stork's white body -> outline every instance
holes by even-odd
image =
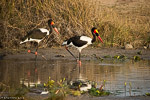
[[[28,37],[26,39],[20,42],[21,45],[22,43],[29,42],[29,41],[34,41],[34,42],[37,42],[39,44],[40,41],[42,41],[46,35],[49,35],[50,33],[49,33],[49,30],[43,28],[40,28],[35,30],[39,30],[40,31],[40,34],[45,34],[45,36],[44,37],[40,39],[30,37],[30,38]],[[35,35],[36,35],[36,32]],[[34,34],[34,33],[33,34]],[[45,34],[46,33],[46,34]]]
[[[65,45],[69,47],[71,46],[76,48],[80,51],[78,52],[81,52],[81,50],[91,44],[92,44],[92,39],[90,37],[84,36],[80,36],[79,40],[75,40],[75,41],[79,41],[83,42],[81,41],[87,42],[85,44],[81,46],[75,45],[74,46],[74,41],[71,41],[68,45],[67,41],[63,42],[62,46],[63,45]]]

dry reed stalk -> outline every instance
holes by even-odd
[[[90,29],[95,25],[99,30],[100,34],[105,42],[104,46],[122,46],[126,43],[130,43],[138,47],[149,43],[150,41],[149,39],[150,35],[148,34],[150,31],[149,29],[150,25],[150,10],[149,12],[150,7],[148,6],[149,2],[145,0],[143,3],[133,2],[128,2],[123,4],[117,5],[111,7],[111,6],[102,5],[100,1],[90,0],[53,0],[28,0],[30,1],[24,0],[18,0],[20,1],[12,0],[7,1],[5,0],[1,0],[0,5],[0,27],[3,33],[0,33],[0,37],[4,38],[0,42],[0,48],[14,48],[19,46],[19,42],[21,37],[23,36],[29,31],[35,28],[43,27],[48,29],[47,22],[48,18],[53,18],[57,25],[60,29],[62,35],[61,40],[65,40],[65,39],[75,35],[83,35],[91,36],[91,32]],[[56,40],[52,42],[57,42]],[[51,43],[54,44],[56,43]]]

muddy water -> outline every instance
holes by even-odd
[[[1,82],[13,88],[17,88],[21,83],[23,83],[27,85],[30,83],[31,84],[37,83],[38,84],[42,84],[47,81],[49,76],[54,80],[59,80],[65,77],[68,81],[73,80],[80,78],[87,79],[92,81],[96,81],[98,83],[97,87],[101,87],[99,86],[104,83],[104,79],[106,81],[104,89],[108,90],[117,96],[127,96],[142,95],[146,93],[146,92],[150,92],[150,60],[148,60],[136,62],[130,60],[121,62],[121,61],[108,60],[103,62],[97,61],[82,61],[82,65],[80,68],[79,65],[74,61],[62,60],[56,59],[58,60],[53,60],[45,61],[39,60],[35,62],[34,60],[0,60],[0,82]],[[125,87],[125,83],[126,81],[126,85]]]

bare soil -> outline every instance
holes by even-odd
[[[84,49],[83,48],[81,56],[82,54],[81,60],[93,60],[95,58],[101,58],[105,59],[105,56],[109,56],[111,58],[117,55],[123,55],[127,57],[129,59],[133,59],[134,56],[138,56],[142,59],[150,59],[150,50],[148,49],[128,49],[128,50],[117,48],[98,48],[92,47],[88,47]],[[66,48],[60,47],[54,47],[52,48],[39,49],[38,52],[38,60],[44,60],[44,57],[43,59],[42,55],[48,60],[58,59],[62,59],[75,60],[65,49]],[[36,49],[31,49],[31,52],[33,53],[29,53],[28,54],[27,49],[23,49],[25,50],[10,51],[0,50],[0,59],[4,59],[25,60],[30,60],[35,58],[34,54],[35,50]],[[77,57],[78,57],[78,51],[74,48],[70,48],[69,50]],[[137,53],[140,52],[140,54]]]

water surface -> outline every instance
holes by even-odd
[[[24,82],[27,86],[30,82],[30,84],[36,84],[34,83],[41,84],[47,82],[49,76],[54,80],[56,81],[65,78],[69,81],[74,80],[80,78],[87,79],[92,81],[96,81],[98,83],[97,87],[101,87],[99,86],[104,83],[104,79],[106,81],[104,89],[108,90],[117,96],[128,96],[143,95],[148,92],[150,92],[150,60],[145,60],[136,62],[131,60],[123,61],[124,62],[120,61],[109,60],[101,62],[97,60],[91,61],[82,61],[82,65],[80,68],[79,66],[75,61],[71,61],[67,60],[58,59],[56,60],[48,60],[50,61],[37,60],[36,62],[33,60],[0,60],[0,82],[1,82],[13,88],[17,88],[20,84]],[[125,85],[126,82],[126,87]]]

